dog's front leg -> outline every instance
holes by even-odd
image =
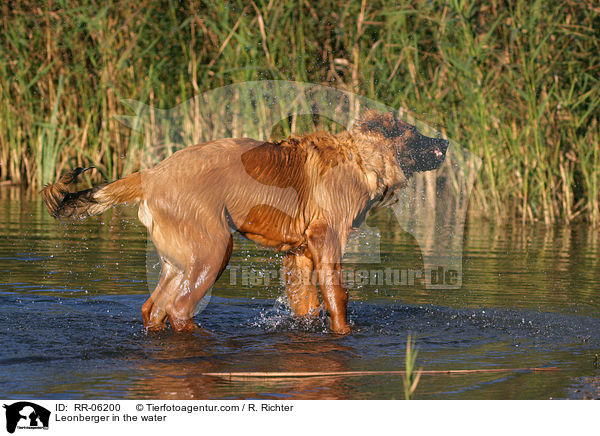
[[[317,220],[310,225],[306,232],[308,245],[318,276],[319,283],[326,309],[331,319],[331,331],[340,334],[346,334],[350,332],[346,317],[348,295],[342,284],[341,269],[341,259],[342,251],[339,234],[324,220]]]
[[[316,283],[313,279],[314,264],[309,250],[305,248],[301,251],[291,252],[287,254],[283,261],[283,273],[289,304],[296,316],[313,316],[318,314],[320,305]]]

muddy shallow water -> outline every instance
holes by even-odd
[[[380,399],[403,398],[402,378],[396,375],[340,376],[317,378],[232,379],[203,375],[208,372],[269,371],[390,371],[403,369],[407,334],[417,337],[418,365],[427,370],[556,367],[558,371],[423,375],[414,398],[431,399],[504,399],[599,398],[600,394],[600,368],[594,368],[594,355],[600,352],[600,240],[598,232],[584,226],[558,227],[531,226],[526,229],[496,226],[472,221],[465,229],[462,265],[462,286],[457,289],[428,289],[417,279],[413,284],[351,282],[349,314],[355,332],[342,338],[328,333],[324,316],[311,323],[299,323],[288,314],[277,273],[282,255],[258,248],[237,236],[231,264],[212,290],[210,300],[195,319],[203,328],[192,334],[157,333],[147,335],[143,330],[140,310],[158,274],[157,258],[134,209],[126,207],[80,223],[58,224],[44,212],[40,201],[26,199],[17,191],[4,189],[0,195],[0,396],[10,398],[74,399],[79,398],[171,398]],[[423,259],[416,240],[383,211],[368,220],[370,227],[380,229],[379,263],[362,264],[347,258],[345,268],[360,277],[360,271],[423,268]]]

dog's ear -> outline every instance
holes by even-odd
[[[387,138],[393,138],[401,136],[411,126],[401,121],[396,119],[392,113],[381,113],[373,110],[369,110],[363,114],[359,122],[359,128],[363,133],[368,134],[378,133]]]

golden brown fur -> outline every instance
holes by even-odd
[[[73,193],[69,189],[83,169],[77,169],[66,174],[55,184],[47,186],[43,192],[44,203],[54,217],[77,217],[99,213],[118,203],[131,201],[140,203],[139,218],[148,229],[161,258],[162,272],[158,286],[142,308],[145,328],[164,329],[167,319],[176,331],[194,328],[193,317],[195,308],[228,263],[232,248],[231,231],[238,231],[255,242],[287,253],[283,264],[290,304],[296,315],[309,315],[316,312],[319,306],[317,288],[310,278],[316,270],[325,308],[331,317],[331,330],[346,334],[349,330],[346,318],[347,294],[341,283],[341,261],[348,232],[358,225],[372,205],[386,195],[404,186],[412,172],[437,168],[443,160],[448,141],[423,137],[411,126],[396,119],[393,115],[367,112],[353,130],[336,135],[322,133],[293,138],[277,143],[266,143],[248,139],[222,139],[186,148],[176,153],[153,168],[136,173],[112,183]]]
[[[45,205],[51,215],[57,218],[84,217],[98,214],[117,204],[133,201],[137,202],[141,197],[140,173],[135,173],[123,179],[118,180],[112,183],[100,185],[84,191],[72,192],[72,187],[80,174],[92,168],[77,168],[64,174],[56,183],[48,185],[42,190],[42,197]]]

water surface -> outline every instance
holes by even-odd
[[[304,399],[396,399],[404,397],[401,376],[380,375],[355,377],[232,379],[203,375],[208,372],[269,371],[390,371],[403,369],[407,334],[417,337],[418,365],[427,370],[557,367],[560,371],[425,375],[421,380],[414,397],[424,399],[504,399],[599,398],[600,394],[600,369],[593,367],[594,355],[600,352],[600,269],[598,232],[583,226],[559,227],[531,226],[525,229],[471,221],[465,230],[461,289],[429,290],[417,280],[413,285],[352,284],[349,311],[354,333],[343,338],[328,333],[326,318],[303,324],[290,317],[276,272],[282,257],[237,237],[231,264],[213,289],[209,303],[195,318],[203,329],[191,334],[144,333],[140,310],[159,272],[155,254],[133,208],[126,207],[86,221],[61,224],[46,215],[38,198],[28,199],[18,190],[0,189],[0,396],[9,398],[94,399],[168,398],[173,399],[247,398]],[[382,211],[367,222],[381,231],[381,252],[378,264],[345,263],[348,271],[394,268],[419,270],[424,263],[416,240],[396,224],[391,214]]]

